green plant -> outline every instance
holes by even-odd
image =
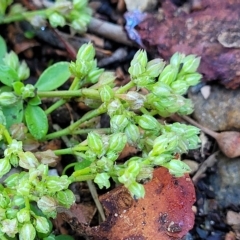
[[[74,195],[68,188],[69,184],[78,181],[93,180],[101,188],[110,186],[110,177],[116,182],[124,184],[135,198],[144,197],[144,186],[140,183],[151,178],[154,166],[162,166],[168,168],[170,172],[176,176],[181,176],[190,170],[188,166],[180,161],[180,154],[199,147],[198,128],[178,123],[168,124],[163,124],[158,121],[158,116],[167,117],[174,113],[183,114],[189,114],[194,110],[191,101],[182,96],[187,92],[189,86],[193,86],[199,82],[201,75],[196,72],[199,65],[200,59],[193,55],[186,56],[179,53],[174,54],[167,65],[160,58],[148,61],[146,52],[142,50],[138,51],[131,62],[129,70],[131,78],[130,82],[117,89],[114,84],[115,78],[113,74],[97,67],[95,56],[95,51],[92,44],[84,44],[78,51],[76,61],[71,63],[65,62],[56,63],[45,70],[39,78],[35,85],[25,85],[23,81],[28,77],[29,73],[27,65],[20,61],[14,52],[6,53],[6,48],[2,38],[0,48],[5,52],[3,60],[0,65],[0,115],[1,123],[0,127],[1,147],[4,151],[0,163],[0,169],[1,177],[10,172],[9,176],[4,180],[1,186],[0,203],[0,234],[2,239],[7,236],[12,237],[19,233],[20,239],[34,239],[36,234],[50,234],[51,230],[49,219],[56,216],[58,206],[69,208],[74,201]],[[64,129],[48,134],[48,126],[47,115],[73,98],[82,101],[92,109],[75,122]],[[68,135],[86,135],[87,139],[69,148],[56,150],[52,152],[42,152],[37,154],[23,149],[26,142],[44,141]],[[78,157],[78,161],[67,166],[62,176],[48,176],[48,165],[44,160],[46,154],[48,162],[54,163],[56,155],[71,154]],[[95,129],[91,120],[105,113],[110,116],[110,128],[100,129]],[[127,143],[137,149],[138,154],[122,163],[116,162]],[[60,98],[47,109],[42,109],[41,98]],[[70,76],[74,77],[67,91],[57,89],[68,80]],[[71,176],[63,175],[69,167],[75,167]],[[11,174],[11,170],[20,166],[24,171]]]
[[[86,31],[87,24],[91,21],[91,9],[87,6],[88,2],[87,0],[75,0],[71,1],[67,0],[59,0],[55,1],[52,5],[47,8],[33,11],[29,11],[25,8],[19,3],[11,4],[14,2],[11,0],[2,0],[0,6],[0,24],[4,24],[12,22],[26,20],[30,22],[34,27],[43,28],[46,26],[46,20],[48,20],[51,26],[54,27],[69,25],[71,28],[80,33],[82,33]],[[7,10],[9,6],[9,12]]]

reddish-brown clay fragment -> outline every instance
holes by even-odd
[[[171,0],[162,0],[163,13],[164,17],[159,21],[153,14],[149,14],[145,20],[137,26],[137,31],[148,51],[162,57],[167,60],[176,52],[188,54],[195,54],[201,57],[201,62],[199,70],[203,75],[204,81],[210,81],[217,80],[227,87],[233,89],[240,86],[240,35],[238,30],[240,26],[239,16],[240,18],[240,0],[227,0],[223,1],[213,0],[201,0],[201,6],[200,10],[187,13],[179,11],[171,2]]]
[[[125,240],[129,239],[134,240],[146,240],[159,239],[163,240],[178,239],[182,238],[193,226],[194,222],[194,214],[191,208],[195,200],[195,194],[194,187],[191,180],[188,175],[178,178],[174,177],[164,168],[159,168],[154,171],[153,179],[149,182],[145,184],[145,189],[146,193],[144,198],[137,200],[132,198],[125,187],[119,187],[109,192],[101,197],[100,200],[106,212],[107,220],[100,225],[92,228],[87,233],[95,237],[93,239],[116,240]]]

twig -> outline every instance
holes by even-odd
[[[205,172],[206,172],[207,168],[211,167],[215,164],[217,160],[216,155],[219,154],[219,151],[216,151],[216,152],[209,156],[202,164],[196,173],[193,177],[192,180],[195,185],[196,185],[200,178],[201,179],[203,177]]]
[[[93,17],[89,25],[88,26],[88,30],[93,33],[97,35],[99,35],[107,39],[113,40],[113,41],[124,44],[128,46],[134,46],[134,43],[128,39],[127,35],[123,28],[121,26],[111,23],[94,18]]]

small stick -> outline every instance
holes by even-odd
[[[113,40],[113,41],[124,44],[128,46],[134,46],[134,43],[128,39],[127,35],[123,28],[121,26],[111,23],[94,18],[92,18],[92,19],[88,26],[88,30],[93,33],[97,35],[99,35],[107,39]]]

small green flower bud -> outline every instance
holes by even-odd
[[[92,43],[87,43],[86,45],[86,43],[82,45],[78,51],[77,55],[77,59],[78,59],[86,61],[92,61],[94,59],[95,55],[95,50]]]
[[[185,81],[181,80],[176,80],[178,81],[174,81],[171,85],[171,87],[174,93],[181,95],[185,94],[187,91],[189,86]]]
[[[194,107],[192,101],[189,99],[185,99],[184,103],[185,104],[178,109],[178,114],[183,115],[188,115],[192,113],[194,109]]]
[[[0,178],[10,171],[11,167],[11,166],[8,159],[6,158],[2,158],[4,159],[0,159]]]
[[[154,85],[152,89],[152,93],[159,97],[168,97],[172,92],[172,90],[170,86],[162,82],[158,82],[155,84]]]
[[[48,233],[50,230],[50,226],[48,220],[44,217],[40,216],[36,216],[35,222],[34,224],[37,232],[44,233]]]
[[[104,146],[103,143],[101,136],[102,135],[98,135],[100,134],[94,132],[90,132],[87,137],[87,139],[88,147],[99,156],[102,156],[105,152]]]
[[[129,161],[131,162],[127,162],[127,168],[125,170],[125,174],[133,175],[131,176],[135,178],[136,178],[139,173],[141,169],[141,165],[136,161]]]
[[[146,68],[146,74],[147,74],[151,77],[155,78],[159,76],[159,75],[162,71],[165,65],[165,61],[164,63],[163,60],[159,58],[155,58],[157,59],[154,59],[148,62]]]
[[[178,73],[178,69],[177,68],[170,65],[169,65],[164,68],[164,69],[161,73],[158,79],[158,81],[162,82],[168,85],[169,85],[173,82],[174,82],[176,78]]]
[[[192,172],[191,171],[191,170],[187,164],[179,160],[171,160],[171,161],[165,164],[162,165],[167,168],[168,168],[170,173],[177,177],[181,177],[182,176],[186,173]]]
[[[17,218],[20,223],[29,222],[30,222],[30,213],[29,209],[24,208],[20,210],[17,212]]]
[[[188,125],[186,125],[186,128],[184,132],[184,137],[186,138],[190,138],[190,137],[198,135],[200,133],[200,129],[194,126]]]
[[[136,78],[133,79],[133,82],[138,86],[136,87],[142,88],[140,87],[148,88],[149,86],[150,85],[154,83],[155,83],[155,79],[151,77],[145,73],[143,74],[142,74]]]
[[[86,82],[94,84],[98,82],[99,78],[104,71],[104,69],[100,68],[94,68],[87,74],[86,78]]]
[[[23,196],[22,196],[17,195],[13,197],[12,201],[12,205],[15,206],[19,207],[24,205],[25,201]]]
[[[142,181],[141,182],[152,179],[153,175],[153,169],[154,171],[153,167],[149,166],[142,166],[139,173],[136,178],[137,183],[138,182]]]
[[[108,114],[111,118],[115,115],[122,115],[125,110],[121,102],[117,99],[115,100],[113,100],[108,106]]]
[[[14,104],[18,101],[19,101],[19,98],[12,92],[2,92],[0,95],[0,106],[7,107]]]
[[[6,211],[6,218],[8,219],[12,219],[17,217],[18,209],[10,208],[9,207]]]
[[[18,69],[17,68],[17,73],[20,80],[24,80],[28,78],[30,75],[30,70],[25,61],[22,61]]]
[[[152,116],[150,115],[145,114],[137,118],[138,123],[141,128],[145,130],[150,130],[159,131],[161,127],[160,123]]]
[[[120,132],[124,131],[124,130],[128,124],[129,122],[126,116],[124,115],[116,115],[112,117],[110,121],[110,125],[112,132],[117,133],[115,132]]]
[[[3,221],[1,220],[6,219],[6,213],[5,215],[6,210],[2,208],[0,208],[0,221]]]
[[[19,193],[21,195],[27,195],[25,196],[29,195],[31,187],[31,184],[28,182],[22,182],[17,189],[17,193]]]
[[[109,85],[106,85],[102,86],[99,90],[100,96],[102,101],[104,102],[108,102],[114,97],[114,93],[112,89]]]
[[[56,213],[57,203],[55,199],[49,196],[42,196],[37,202],[37,206],[41,209],[46,216],[55,218],[56,217]]]
[[[80,10],[81,9],[86,7],[88,3],[88,0],[73,0],[73,5],[74,9]]]
[[[6,209],[7,208],[9,203],[10,203],[10,199],[8,195],[6,194],[0,193],[0,207]]]
[[[74,205],[75,199],[76,201],[75,196],[71,190],[67,189],[66,190],[58,192],[57,195],[57,199],[59,203],[67,208],[71,208],[70,207],[73,203]]]
[[[19,240],[34,240],[36,236],[36,231],[34,227],[31,223],[25,223],[21,228],[19,232]]]
[[[55,12],[51,14],[50,14],[48,18],[49,18],[50,25],[55,28],[59,26],[62,27],[66,24],[66,22],[63,16],[56,12]]]
[[[170,161],[171,159],[172,161],[173,156],[169,154],[162,154],[152,157],[150,157],[151,160],[155,167],[156,166],[161,166],[166,163]],[[149,155],[153,154],[150,151]]]
[[[133,65],[137,63],[140,63],[141,66],[145,68],[147,64],[148,60],[147,58],[147,54],[145,50],[138,50],[134,56],[131,62],[131,65]]]
[[[190,74],[186,74],[184,77],[184,79],[189,86],[194,86],[199,83],[201,78],[202,78],[202,75],[198,73],[192,73]]]
[[[96,86],[100,86],[107,85],[112,86],[115,80],[116,79],[115,74],[114,72],[106,71],[104,71],[100,76],[98,82],[95,86],[98,85]]]
[[[117,153],[117,154],[121,153],[125,146],[127,142],[127,138],[125,134],[120,132],[119,133],[115,133],[110,136],[108,149],[107,154],[109,154],[111,152]]]
[[[101,190],[104,187],[109,188],[110,186],[110,182],[109,180],[110,176],[106,173],[98,173],[94,179],[94,182],[99,185],[98,186]]]
[[[173,55],[172,56],[170,60],[170,64],[174,67],[178,68],[180,65],[185,56],[184,54],[177,52]]]
[[[182,62],[183,62],[183,64],[182,71],[180,72],[189,73],[195,73],[197,70],[200,64],[200,59],[201,59],[200,57],[196,57],[196,55],[189,55],[185,57]]]
[[[133,197],[138,198],[136,199],[143,198],[145,194],[145,190],[143,185],[136,182],[133,182],[128,186],[127,187]]]
[[[19,159],[19,166],[26,169],[34,168],[38,168],[36,167],[40,165],[38,164],[40,164],[35,156],[32,152],[26,151],[28,152],[20,152],[18,153]]]
[[[143,73],[145,72],[145,67],[143,66],[139,63],[134,63],[136,64],[131,65],[128,70],[129,74],[134,78],[138,77],[139,76]]]
[[[2,225],[1,230],[2,232],[6,233],[6,235],[13,238],[13,236],[14,238],[17,232],[18,234],[18,223],[16,218],[12,219],[8,219],[2,220],[1,225]],[[30,238],[26,238],[23,240],[28,239]]]
[[[8,66],[16,71],[18,70],[19,64],[19,60],[18,55],[13,51],[9,51],[11,52],[7,53],[3,59],[3,62]]]
[[[141,137],[139,129],[135,124],[130,124],[132,123],[128,124],[126,128],[125,129],[125,133],[128,139],[129,144],[133,145],[134,146],[139,143]]]
[[[72,21],[70,26],[79,33],[81,34],[82,33],[86,32],[87,28],[86,25],[87,25],[85,21],[83,21],[81,17],[79,19],[75,19]]]
[[[49,192],[56,192],[60,191],[64,189],[67,189],[69,185],[71,182],[68,177],[67,175],[62,175],[61,177],[55,176],[48,176],[46,179],[46,186]]]
[[[91,64],[90,60],[89,62],[84,60],[78,59],[77,58],[76,64],[76,68],[77,76],[81,76],[79,77],[82,78],[86,76],[89,72],[91,69]]]
[[[35,95],[34,90],[35,92],[35,87],[33,85],[29,84],[28,84],[21,89],[23,99],[29,98],[30,97],[34,97]]]

